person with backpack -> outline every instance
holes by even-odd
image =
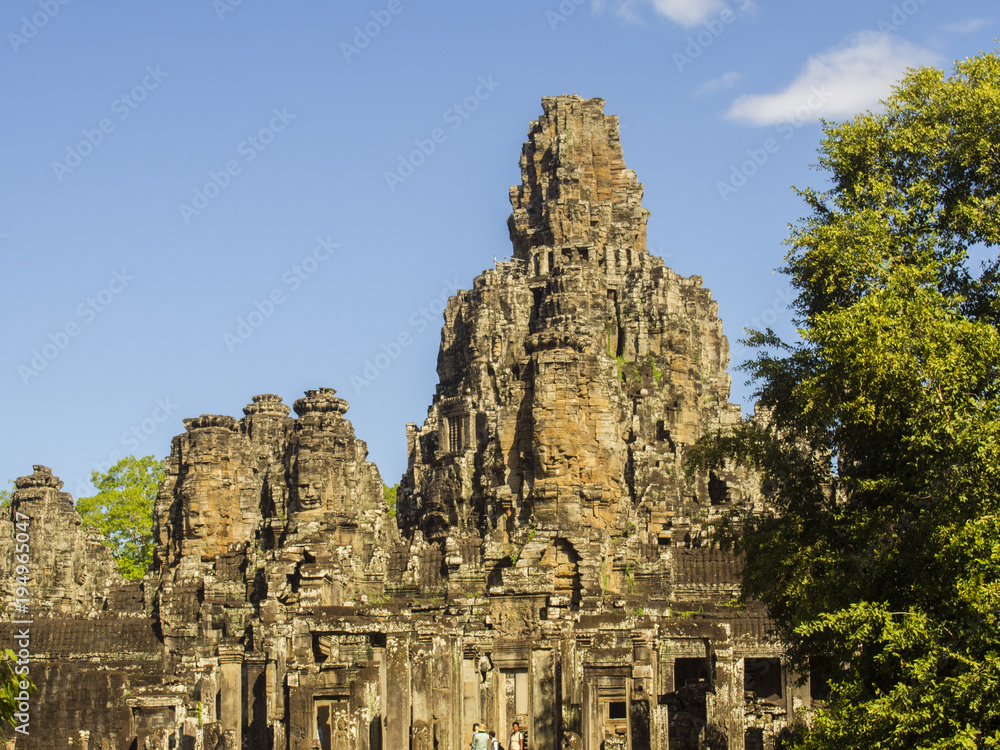
[[[525,750],[523,739],[523,735],[520,730],[519,723],[515,720],[512,724],[512,730],[509,741],[508,750]]]
[[[492,729],[489,733],[489,741],[488,750],[504,750],[504,748],[496,737],[495,733]]]

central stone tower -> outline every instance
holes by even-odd
[[[439,384],[425,425],[408,427],[409,463],[399,502],[402,528],[443,549],[447,569],[483,564],[493,570],[492,586],[506,586],[517,578],[514,570],[564,558],[578,567],[571,599],[596,604],[619,577],[621,586],[634,592],[641,577],[655,591],[669,590],[672,580],[662,552],[674,544],[695,547],[713,512],[745,491],[736,476],[685,479],[681,466],[684,449],[706,430],[739,421],[740,409],[729,402],[728,349],[715,303],[699,277],[681,278],[646,250],[647,211],[641,204],[643,187],[624,163],[616,117],[603,114],[604,100],[566,96],[542,99],[544,114],[532,125],[520,161],[523,183],[509,190],[513,211],[508,221],[514,257],[477,277],[473,289],[454,296],[447,307],[438,364]],[[623,537],[645,549],[634,566],[625,561]],[[612,574],[619,565],[630,568],[627,575]]]

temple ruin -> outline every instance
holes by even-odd
[[[425,423],[406,425],[408,460],[394,516],[383,499],[382,478],[346,416],[349,404],[328,387],[310,391],[289,407],[276,395],[255,395],[240,419],[212,414],[184,420],[184,433],[174,438],[155,508],[155,561],[143,581],[122,581],[98,535],[83,532],[72,499],[45,465],[18,479],[10,513],[0,520],[4,645],[18,633],[15,518],[30,517],[30,675],[39,689],[30,699],[30,735],[15,734],[18,749],[90,749],[466,750],[474,721],[495,729],[504,746],[513,720],[525,730],[529,750],[759,750],[776,747],[782,730],[810,706],[810,686],[785,670],[761,606],[737,607],[739,560],[707,544],[707,533],[723,512],[761,502],[751,477],[736,471],[687,476],[681,466],[686,450],[699,436],[742,419],[739,406],[729,403],[728,346],[714,302],[699,277],[681,277],[647,252],[643,187],[623,161],[617,118],[604,114],[602,99],[547,97],[520,156],[522,184],[510,189],[512,258],[485,271],[447,303],[437,368],[439,380]]]

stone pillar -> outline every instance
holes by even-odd
[[[496,725],[493,707],[480,699],[483,681],[479,667],[480,660],[475,658],[475,653],[468,653],[462,662],[461,678],[462,682],[461,699],[461,708],[455,730],[456,735],[460,737],[463,735],[463,728],[471,725],[480,714],[480,706],[484,705],[488,710],[484,719],[491,727]]]
[[[560,708],[556,705],[555,692],[555,662],[552,649],[538,650],[531,652],[531,702],[529,724],[532,739],[530,744],[534,750],[555,750],[559,746],[556,733],[557,721],[556,711]]]
[[[406,634],[392,635],[387,636],[386,659],[386,690],[383,694],[383,713],[385,717],[386,733],[383,746],[388,749],[409,747],[410,739],[411,707],[410,684],[409,646]]]
[[[581,712],[581,738],[583,742],[583,750],[600,750],[600,745],[603,738],[599,737],[595,720],[595,705],[597,701],[597,690],[586,678],[582,684],[583,690]]]
[[[802,717],[803,712],[808,711],[811,707],[810,684],[808,677],[803,680],[801,675],[793,671],[784,672],[783,677],[787,703],[786,704],[788,719],[790,723]],[[802,684],[797,683],[802,679]]]
[[[667,705],[660,705],[657,703],[652,706],[650,746],[651,750],[669,750],[669,711]]]
[[[245,690],[244,703],[246,707],[246,724],[248,731],[248,741],[251,747],[263,746],[265,742],[267,722],[267,678],[266,674],[267,662],[265,653],[247,653],[245,657],[245,675],[244,686]]]
[[[577,662],[576,640],[570,637],[562,640],[560,646],[561,706],[562,715],[561,720],[561,729],[563,733],[572,732],[582,737],[581,717],[582,703],[582,686],[578,676],[580,667]]]
[[[268,659],[266,667],[267,715],[267,722],[273,729],[274,748],[283,748],[287,747],[286,728],[284,721],[285,711],[285,639],[280,637],[272,641],[266,638],[264,644]]]
[[[715,695],[713,712],[707,716],[708,721],[723,729],[729,739],[729,750],[744,750],[743,695],[744,679],[742,659],[734,659],[732,647],[718,643],[713,652],[716,658],[715,673]]]
[[[659,643],[655,653],[656,665],[655,685],[651,715],[651,750],[669,750],[669,714],[668,705],[659,703],[659,696],[672,692],[674,688],[673,679],[672,649],[668,641],[663,640]]]
[[[236,747],[242,747],[242,729],[243,723],[242,710],[243,702],[242,677],[244,652],[242,646],[219,646],[219,659],[221,675],[220,685],[221,691],[221,714],[219,718],[223,728],[234,732],[236,741]]]
[[[634,635],[633,640],[633,657],[632,680],[630,685],[629,718],[630,723],[629,732],[633,749],[652,747],[651,707],[655,697],[655,683],[651,643],[642,635]]]

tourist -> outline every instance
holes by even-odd
[[[473,726],[473,732],[472,741],[470,744],[471,750],[489,750],[489,735],[481,728],[480,724],[476,723]]]
[[[503,748],[499,741],[496,738],[494,730],[489,730],[489,750],[503,750]]]
[[[523,741],[523,736],[520,730],[519,723],[515,720],[512,725],[512,731],[509,739],[508,750],[524,750]]]

